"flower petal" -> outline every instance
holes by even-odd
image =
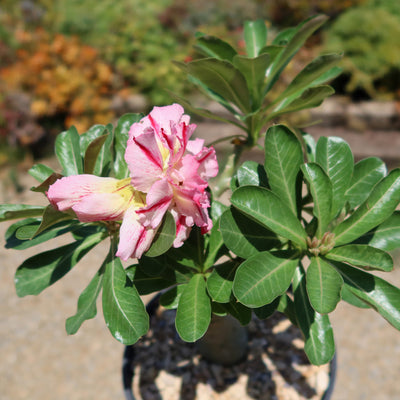
[[[129,138],[125,154],[125,159],[129,168],[133,186],[138,190],[145,192],[147,192],[162,173],[163,169],[163,158],[160,151],[154,131],[149,131],[130,139]]]
[[[117,187],[118,180],[111,178],[98,177],[93,175],[83,174],[82,175],[78,175],[63,177],[50,186],[48,191],[47,196],[51,204],[61,211],[64,211],[73,207],[76,203],[80,202],[83,197],[95,193],[109,193],[114,191]]]
[[[144,252],[148,250],[155,236],[156,230],[148,227],[144,227],[138,220],[138,217],[133,207],[130,207],[125,214],[120,229],[120,238],[118,248],[116,255],[125,261],[131,258],[140,258]]]

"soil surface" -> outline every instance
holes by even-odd
[[[28,257],[52,247],[53,243],[49,242],[24,251],[8,250],[4,248],[4,234],[10,223],[1,223],[0,228],[0,350],[1,354],[0,369],[0,400],[122,400],[121,366],[124,347],[109,334],[102,317],[101,302],[98,303],[98,314],[95,319],[85,322],[78,333],[72,337],[66,334],[64,326],[66,318],[76,313],[77,298],[94,274],[107,253],[107,244],[99,245],[98,249],[89,253],[68,275],[38,296],[21,298],[16,297],[13,279],[16,268]],[[337,348],[337,375],[332,400],[391,400],[400,399],[399,373],[400,369],[400,334],[374,311],[357,309],[342,302],[331,315]],[[340,135],[350,142],[358,158],[373,155],[380,156],[392,166],[398,166],[400,155],[400,132],[351,132],[314,127],[308,131],[317,135]],[[46,204],[42,195],[25,190],[17,194],[9,183],[7,171],[0,171],[2,186],[0,202],[21,202],[33,204]],[[201,123],[197,129],[198,136],[213,140],[223,135],[228,136],[234,134],[234,129],[224,125]],[[400,287],[400,270],[399,257],[395,254],[395,270],[384,278]],[[20,176],[20,183],[26,190],[37,183],[23,172]],[[246,154],[246,158],[262,160],[260,153]],[[60,244],[69,242],[66,237],[53,240]]]

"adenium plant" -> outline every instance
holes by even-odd
[[[400,247],[400,214],[396,210],[400,201],[400,168],[388,172],[383,160],[372,157],[356,162],[346,141],[336,137],[322,137],[316,142],[305,132],[276,121],[282,114],[316,106],[334,91],[325,83],[338,74],[339,55],[324,55],[310,62],[281,93],[271,91],[283,70],[306,40],[326,20],[320,15],[278,34],[269,45],[266,26],[263,21],[247,22],[244,28],[247,55],[240,55],[231,46],[217,38],[199,35],[196,46],[205,57],[181,66],[195,85],[233,114],[229,120],[180,99],[178,104],[154,108],[148,115],[128,114],[120,118],[116,125],[95,126],[81,136],[73,127],[57,136],[55,152],[61,166],[60,173],[38,163],[29,172],[40,184],[31,190],[45,194],[50,203],[46,208],[12,203],[0,206],[0,220],[20,219],[6,231],[6,247],[21,250],[65,234],[71,235],[71,243],[36,255],[24,261],[17,269],[15,281],[18,296],[36,295],[62,277],[102,240],[110,240],[110,250],[102,265],[93,269],[93,278],[79,298],[76,314],[65,321],[68,334],[76,333],[83,322],[96,316],[96,302],[101,290],[104,319],[112,335],[123,344],[133,344],[148,331],[148,316],[140,295],[161,292],[160,303],[166,308],[176,309],[176,329],[183,340],[193,342],[202,337],[208,329],[212,315],[232,315],[243,325],[248,324],[253,314],[264,319],[276,311],[284,313],[304,334],[306,353],[313,364],[324,364],[333,357],[335,350],[329,314],[341,300],[377,311],[396,328],[400,329],[400,290],[370,271],[392,271],[394,261],[388,252]],[[233,125],[244,132],[228,139],[233,142],[232,155],[219,173],[214,149],[199,138],[193,139],[195,128],[182,108]],[[264,150],[265,163],[240,162],[241,151],[261,144]],[[232,192],[228,203],[219,201],[215,196],[227,190]],[[125,268],[121,260],[133,262]]]

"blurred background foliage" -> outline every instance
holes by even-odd
[[[132,111],[147,111],[149,106],[171,103],[169,91],[186,96],[191,94],[192,87],[170,60],[187,61],[197,57],[193,46],[195,32],[199,31],[220,37],[236,47],[243,47],[242,28],[244,20],[263,18],[268,25],[270,38],[279,30],[297,24],[311,15],[323,13],[331,17],[329,23],[311,39],[289,66],[282,78],[282,85],[289,81],[318,53],[342,51],[344,74],[332,84],[337,91],[354,99],[397,99],[400,95],[400,1],[394,0],[190,0],[0,0],[0,165],[9,161],[13,154],[21,155],[20,148],[26,148],[35,156],[41,156],[47,144],[51,145],[54,135],[72,124],[82,133],[95,123],[106,123],[122,113]]]

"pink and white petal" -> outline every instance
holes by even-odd
[[[171,120],[175,123],[179,123],[184,112],[184,110],[182,106],[176,103],[168,106],[158,107],[154,107],[152,111],[150,112],[149,116],[151,121],[154,128],[159,134],[161,131],[161,129],[164,129],[165,133],[169,135],[171,134]]]
[[[64,211],[71,208],[84,197],[93,193],[100,193],[111,192],[115,190],[119,181],[113,178],[99,177],[87,174],[82,174],[80,175],[75,175],[61,178],[49,187],[47,192],[47,196],[51,204],[61,211]]]
[[[183,245],[184,241],[189,237],[190,232],[193,225],[193,221],[189,226],[187,223],[187,218],[183,216],[180,216],[176,222],[176,237],[173,243],[173,248],[177,248]]]
[[[125,159],[129,168],[133,186],[138,190],[145,192],[149,190],[154,183],[158,180],[162,173],[163,169],[162,157],[160,152],[154,132],[149,133],[145,133],[136,138],[129,140],[127,146],[125,154]]]
[[[140,135],[144,133],[144,131],[149,128],[153,128],[150,120],[147,115],[146,117],[142,118],[139,122],[133,123],[130,128],[129,131],[128,136],[129,134],[129,140]]]
[[[173,196],[173,192],[171,187],[167,180],[163,179],[164,180],[157,181],[151,188],[146,197],[146,207],[136,212],[140,215],[140,221],[146,226],[150,225],[152,228],[156,228],[160,224],[163,217],[165,213],[168,209],[171,203]]]
[[[76,213],[78,219],[83,222],[85,222],[115,220],[120,220],[123,214],[126,210],[130,202],[123,197],[116,193],[92,193],[84,197],[72,206],[72,210]]]
[[[196,157],[200,164],[198,169],[198,173],[202,179],[206,180],[206,181],[213,177],[217,176],[219,168],[217,160],[215,151],[213,147],[207,148],[205,147],[201,153]]]
[[[196,139],[188,141],[187,146],[187,151],[194,155],[196,155],[199,153],[201,153],[204,147],[204,140],[199,138],[196,138]]]
[[[205,214],[203,210],[199,204],[190,197],[188,197],[185,193],[176,191],[174,198],[175,202],[175,206],[178,213],[193,218],[195,224],[200,227],[205,225],[207,223]]]
[[[143,254],[143,253],[149,249],[154,238],[156,230],[144,227],[138,220],[138,217],[133,206],[126,211],[120,229],[120,238],[116,255],[125,261],[131,258],[140,258]]]

